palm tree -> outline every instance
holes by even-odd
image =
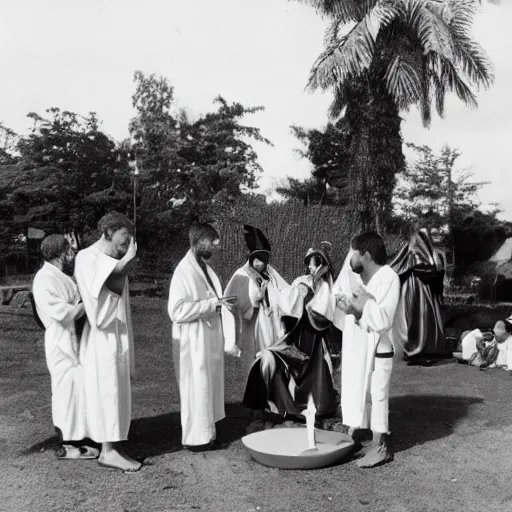
[[[464,103],[473,108],[477,106],[474,89],[482,86],[488,89],[493,80],[492,66],[484,50],[469,34],[479,2],[475,0],[303,0],[331,20],[326,32],[324,50],[313,65],[308,84],[309,89],[333,90],[335,96],[329,112],[332,117],[343,115],[338,122],[345,131],[351,157],[347,163],[352,188],[351,201],[358,211],[362,228],[379,228],[390,212],[395,175],[403,169],[405,162],[401,146],[400,113],[415,105],[419,107],[424,125],[429,126],[433,104],[442,118],[447,92],[454,92]]]

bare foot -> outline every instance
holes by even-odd
[[[133,472],[137,471],[142,467],[141,463],[116,450],[113,449],[101,454],[98,460],[98,462],[101,466],[113,469],[117,469],[128,472]]]

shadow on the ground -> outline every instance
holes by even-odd
[[[57,450],[61,445],[59,435],[54,435],[40,442],[33,445],[20,453],[23,455],[29,455],[35,453],[41,453],[48,450]],[[93,441],[87,439],[83,441],[85,445],[96,447],[99,449],[101,446]]]
[[[180,416],[179,411],[156,416],[132,420],[127,448],[133,456],[140,460],[144,458],[157,456],[182,449]],[[225,404],[226,418],[217,423],[217,437],[222,447],[225,448],[245,435],[245,431],[250,419],[250,413],[240,404]]]
[[[128,442],[123,443],[125,451],[138,460],[143,460],[147,458],[182,450],[180,412],[173,412],[156,416],[136,419],[131,422]],[[226,417],[217,424],[217,436],[222,448],[225,448],[245,435],[247,426],[251,417],[250,412],[239,403],[225,404]],[[52,449],[56,450],[59,446],[59,437],[55,435],[32,446],[23,452],[23,456]],[[87,444],[98,446],[95,442],[88,442]]]
[[[451,435],[456,424],[468,414],[470,408],[475,404],[483,402],[483,399],[478,397],[456,396],[424,395],[408,395],[390,398],[390,429],[394,434],[394,448],[396,452],[404,451],[414,446],[419,445]]]

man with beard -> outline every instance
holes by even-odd
[[[60,438],[61,446],[57,452],[57,456],[62,459],[88,459],[97,457],[99,453],[97,449],[84,445],[82,441],[86,435],[85,428],[85,412],[83,396],[83,380],[82,369],[79,362],[78,345],[75,322],[84,315],[85,311],[76,285],[72,278],[75,256],[75,252],[64,235],[54,234],[43,239],[40,249],[45,261],[41,269],[36,273],[33,284],[33,294],[37,314],[45,329],[45,351],[47,363],[51,378],[52,394],[52,414],[54,426]]]
[[[172,334],[174,366],[179,387],[181,409],[182,443],[185,448],[197,451],[214,447],[216,439],[216,423],[225,417],[224,404],[224,332],[230,330],[229,338],[234,339],[235,317],[226,308],[233,309],[235,298],[222,296],[221,284],[216,274],[207,263],[213,252],[218,250],[220,242],[218,233],[211,225],[198,223],[193,225],[189,230],[190,249],[177,266],[171,279],[168,306],[168,313],[173,323]]]
[[[373,444],[371,449],[358,463],[359,467],[373,467],[393,460],[393,454],[389,439],[390,434],[388,425],[389,405],[389,387],[394,353],[391,332],[400,294],[400,284],[398,276],[386,263],[387,256],[384,242],[377,233],[368,232],[357,236],[352,240],[351,249],[334,287],[339,313],[335,323],[343,332],[341,386],[341,403],[343,423],[348,426],[350,435],[357,429],[370,427],[373,434]],[[367,408],[371,408],[371,416],[369,421]],[[369,394],[371,398],[371,406],[367,402]]]
[[[76,260],[75,274],[79,290],[83,300],[88,321],[81,336],[80,361],[83,366],[87,417],[86,424],[88,437],[103,445],[98,461],[104,467],[131,472],[140,469],[141,464],[120,451],[116,444],[127,439],[131,418],[131,387],[130,376],[134,369],[133,338],[129,300],[128,276],[134,265],[136,253],[136,245],[132,235],[134,226],[126,216],[113,211],[102,217],[97,225],[102,235],[94,244],[78,253]]]

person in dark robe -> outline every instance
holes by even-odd
[[[443,283],[445,272],[444,264],[435,248],[429,235],[425,229],[421,229],[411,237],[410,241],[402,247],[390,264],[391,268],[399,275],[401,286],[401,296],[396,316],[397,322],[394,327],[394,341],[400,345],[404,352],[404,359],[413,364],[432,364],[443,358],[451,358],[453,348],[445,336],[440,307],[443,296]]]
[[[335,414],[338,401],[338,397],[333,384],[333,369],[326,343],[331,330],[335,304],[331,291],[333,282],[333,268],[329,254],[330,244],[323,242],[320,249],[310,249],[305,258],[306,274],[296,279],[288,290],[281,295],[281,310],[285,312],[282,317],[287,333],[272,346],[260,352],[249,373],[243,404],[251,410],[267,410],[292,419],[298,419],[308,404],[308,398],[312,397],[318,417],[327,417]]]

